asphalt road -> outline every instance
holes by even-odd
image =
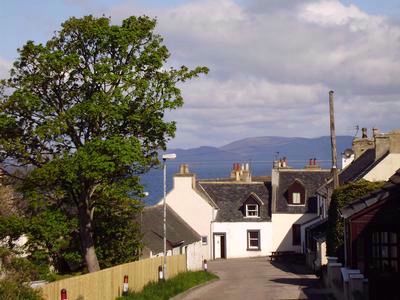
[[[332,299],[325,290],[320,287],[320,281],[303,266],[298,264],[270,263],[266,257],[254,258],[234,259],[211,261],[209,263],[209,270],[219,276],[220,280],[193,290],[179,298],[189,300],[209,299],[216,300],[233,300],[238,299],[242,300],[275,299],[285,300],[292,299]]]

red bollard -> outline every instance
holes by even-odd
[[[124,276],[123,285],[123,296],[126,296],[128,293],[128,276],[126,275]]]
[[[67,290],[66,289],[62,289],[61,292],[61,300],[68,300],[67,295]]]
[[[207,263],[207,260],[205,259],[204,258],[203,264],[203,268],[206,273],[208,269]]]

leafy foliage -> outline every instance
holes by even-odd
[[[98,205],[96,213],[97,216],[94,223],[94,237],[97,248],[97,253],[101,267],[104,268],[136,260],[138,259],[142,247],[140,229],[140,220],[137,216],[138,207],[134,207],[131,200],[118,201],[118,199],[108,198],[107,201],[104,201]]]
[[[327,254],[330,256],[337,256],[342,257],[343,254],[339,253],[339,249],[344,245],[344,220],[341,218],[339,210],[351,202],[368,194],[373,191],[377,190],[383,186],[383,182],[371,182],[364,180],[359,180],[359,181],[350,183],[342,186],[335,190],[332,195],[328,213],[327,242]]]
[[[176,276],[163,282],[152,282],[146,285],[142,291],[137,293],[131,291],[127,296],[116,298],[119,300],[142,300],[146,299],[157,300],[166,300],[170,299],[174,296],[179,294],[195,286],[206,282],[218,278],[215,274],[208,272],[200,271],[195,272],[187,272],[179,274]]]
[[[140,203],[122,192],[132,188],[134,197],[140,196],[140,187],[137,175],[158,163],[157,150],[166,148],[167,141],[175,135],[176,123],[163,120],[165,111],[178,108],[184,103],[178,84],[208,71],[204,66],[190,70],[184,66],[178,69],[163,67],[169,56],[168,50],[162,43],[162,38],[153,32],[157,22],[145,16],[127,18],[119,25],[111,25],[110,18],[86,16],[82,18],[71,18],[62,24],[62,28],[44,45],[29,41],[19,50],[19,57],[15,62],[9,78],[0,83],[0,157],[4,162],[11,161],[19,166],[28,166],[33,170],[24,178],[22,191],[29,202],[33,214],[40,214],[50,210],[50,219],[60,212],[69,219],[72,215],[78,222],[79,247],[90,272],[100,269],[94,245],[107,242],[100,239],[108,234],[97,233],[97,241],[94,237],[96,209],[105,204],[110,197],[114,203],[121,203],[117,210],[124,210],[129,199],[137,215],[140,209]],[[55,235],[44,233],[42,224],[36,222],[37,234],[54,239]],[[55,228],[63,238],[67,228],[63,225]],[[62,247],[64,241],[60,240],[56,248]]]
[[[2,262],[2,277],[0,280],[0,299],[9,300],[38,300],[42,299],[40,292],[31,288],[27,284],[27,282],[38,278],[38,271],[35,265],[32,264],[28,259],[15,257],[8,248],[0,248],[0,255]]]

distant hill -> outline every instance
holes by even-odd
[[[310,158],[316,158],[321,161],[331,161],[331,153],[330,136],[316,138],[286,137],[267,136],[265,137],[257,137],[241,139],[220,147],[200,147],[186,150],[180,149],[169,149],[168,152],[172,152],[177,154],[178,161],[183,162],[208,163],[226,161],[271,161],[276,157],[287,157],[288,161],[299,162],[303,164]],[[340,161],[340,154],[347,148],[351,147],[352,140],[352,136],[338,136],[337,140],[338,160]]]

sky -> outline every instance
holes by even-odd
[[[208,66],[211,73],[180,85],[185,101],[184,107],[167,114],[167,119],[177,121],[177,135],[169,144],[170,148],[191,148],[199,146],[220,146],[245,137],[268,136],[316,137],[329,134],[328,91],[335,90],[335,114],[337,135],[355,135],[355,127],[379,128],[382,133],[399,128],[400,97],[400,1],[394,0],[164,0],[21,0],[3,1],[0,13],[0,78],[7,77],[9,67],[18,55],[16,49],[23,46],[27,40],[43,43],[47,41],[66,19],[72,16],[78,17],[89,14],[110,16],[115,25],[131,15],[148,15],[158,19],[157,32],[162,35],[171,55],[168,65],[179,67],[184,64],[189,67]]]

